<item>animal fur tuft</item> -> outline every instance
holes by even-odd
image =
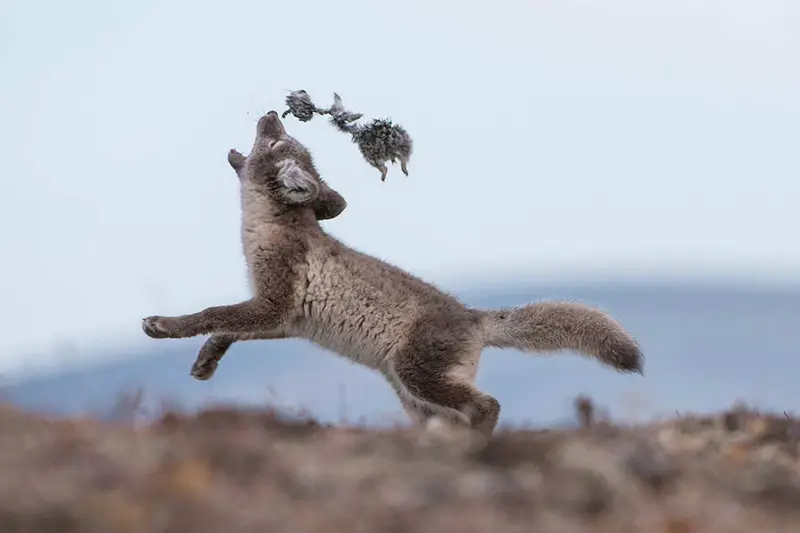
[[[285,102],[288,108],[281,116],[285,118],[288,114],[292,114],[296,118],[302,122],[307,122],[311,120],[315,113],[320,114],[327,114],[327,110],[320,109],[315,106],[312,101],[309,94],[305,90],[291,91],[287,96]]]

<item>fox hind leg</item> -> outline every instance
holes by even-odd
[[[460,357],[454,357],[451,365],[441,365],[443,358],[439,358],[434,364],[420,365],[411,354],[397,354],[401,356],[393,362],[391,372],[394,387],[400,397],[403,407],[415,422],[429,423],[435,418],[457,426],[466,426],[488,437],[492,434],[497,424],[501,408],[499,402],[493,397],[477,389],[472,382],[473,376],[464,376],[461,368]]]

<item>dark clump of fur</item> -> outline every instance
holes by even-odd
[[[292,91],[286,98],[286,104],[288,108],[282,115],[284,119],[288,114],[292,114],[296,118],[302,122],[306,122],[311,120],[315,113],[326,114],[327,110],[320,109],[315,106],[307,92],[304,90]]]
[[[291,114],[302,122],[309,122],[315,114],[330,115],[330,121],[337,129],[352,136],[353,143],[357,144],[362,155],[369,164],[381,172],[381,180],[385,181],[388,170],[385,164],[400,162],[402,172],[408,177],[407,164],[413,149],[413,142],[409,134],[402,126],[395,124],[389,119],[374,119],[371,123],[364,125],[354,124],[364,115],[346,110],[338,94],[334,93],[334,102],[329,109],[316,108],[306,90],[297,90],[290,93],[286,98],[287,109],[282,115],[282,119]]]
[[[396,159],[409,158],[414,144],[407,132],[402,126],[394,124],[390,119],[374,119],[370,124],[360,127],[353,135],[353,141],[358,144],[361,152],[365,159],[372,164],[387,161],[395,163]]]

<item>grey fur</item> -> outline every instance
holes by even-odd
[[[174,317],[151,316],[142,320],[143,331],[152,338],[181,338],[212,334],[201,349],[192,371],[197,379],[209,379],[223,355],[235,340],[301,337],[383,374],[400,398],[402,406],[415,421],[422,422],[435,417],[491,434],[501,411],[497,400],[474,387],[481,352],[485,346],[510,347],[532,352],[572,349],[623,372],[642,372],[643,356],[636,342],[614,319],[597,309],[569,302],[540,302],[512,309],[484,310],[467,307],[456,298],[393,265],[350,248],[324,231],[315,214],[323,185],[308,149],[287,134],[276,112],[272,111],[259,120],[256,139],[248,158],[232,149],[228,158],[240,179],[242,209],[242,239],[251,281],[252,299],[235,304],[208,308],[196,313]]]
[[[350,112],[345,109],[339,95],[334,92],[334,103],[328,111],[331,123],[341,131],[351,135],[353,142],[357,144],[362,155],[367,162],[381,172],[381,181],[385,181],[388,171],[386,163],[390,161],[394,164],[399,159],[402,172],[408,177],[407,165],[413,150],[413,142],[409,134],[402,126],[395,124],[389,119],[375,119],[367,125],[353,124],[363,115]]]
[[[334,93],[334,102],[327,112],[327,113],[331,115],[331,122],[339,129],[347,133],[351,133],[357,127],[350,124],[363,117],[363,114],[351,112],[345,109],[340,96],[336,93]]]
[[[317,108],[313,103],[308,93],[305,90],[291,91],[286,98],[286,104],[288,109],[281,115],[284,119],[288,114],[292,114],[296,118],[302,122],[306,122],[311,120],[315,113],[322,114],[328,113],[327,110]]]
[[[334,92],[334,102],[329,109],[316,108],[306,90],[291,91],[286,98],[287,110],[281,115],[284,119],[289,113],[303,122],[310,121],[315,114],[330,115],[330,121],[339,130],[351,135],[353,142],[357,144],[362,155],[369,164],[381,172],[381,181],[385,181],[388,173],[387,162],[400,162],[402,172],[408,177],[407,165],[413,150],[413,142],[409,134],[402,126],[395,124],[389,119],[375,119],[367,125],[354,124],[364,115],[345,110],[340,96]]]

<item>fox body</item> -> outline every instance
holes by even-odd
[[[623,372],[641,372],[643,359],[637,343],[614,319],[598,309],[571,302],[540,302],[509,309],[485,310],[468,307],[453,296],[391,264],[355,250],[325,232],[318,221],[340,215],[347,203],[320,178],[308,149],[287,133],[277,113],[272,111],[258,121],[255,143],[247,157],[232,149],[227,158],[240,180],[242,211],[242,241],[251,281],[252,299],[231,305],[210,307],[193,314],[173,317],[153,316],[143,319],[143,331],[152,338],[181,338],[211,334],[198,355],[191,374],[198,379],[210,379],[228,348],[238,340],[300,337],[383,374],[396,392],[406,412],[418,423],[437,417],[491,435],[501,408],[496,399],[474,387],[481,351],[488,346],[536,352],[572,349]]]

